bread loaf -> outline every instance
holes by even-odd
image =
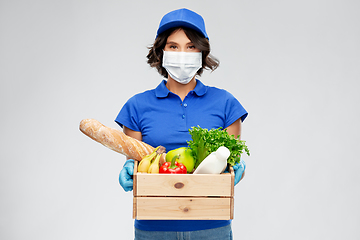
[[[102,144],[110,149],[122,154],[129,158],[140,161],[143,157],[153,152],[154,148],[144,142],[138,140],[129,136],[125,135],[122,131],[105,126],[98,121],[93,119],[85,119],[80,122],[79,130],[89,137],[98,142]]]

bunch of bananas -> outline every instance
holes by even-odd
[[[158,146],[158,147],[154,149],[154,151],[150,154],[143,157],[138,166],[138,172],[147,173],[159,173],[159,162],[162,154],[166,151],[165,147],[161,146]]]

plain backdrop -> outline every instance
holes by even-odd
[[[213,53],[221,62],[220,67],[212,73],[207,72],[200,78],[205,84],[226,89],[237,97],[250,114],[243,124],[242,140],[246,140],[251,152],[251,157],[243,156],[247,164],[246,177],[235,187],[235,218],[233,222],[234,239],[256,240],[261,239],[326,239],[330,240],[341,239],[355,240],[360,238],[360,183],[358,148],[360,137],[359,119],[360,41],[360,2],[355,0],[309,0],[297,1],[275,0],[271,1],[249,0],[198,1],[46,0],[0,0],[0,239],[12,240],[133,239],[132,192],[124,192],[118,182],[118,175],[125,161],[125,157],[90,139],[79,131],[79,122],[85,118],[95,118],[109,127],[118,128],[114,120],[124,103],[134,94],[156,87],[163,78],[146,64],[147,47],[153,43],[158,25],[162,16],[172,10],[183,7],[196,11],[204,17]]]

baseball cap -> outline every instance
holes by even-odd
[[[174,27],[187,27],[197,31],[202,34],[205,38],[209,39],[205,29],[205,23],[202,17],[198,14],[188,9],[184,8],[176,10],[170,12],[163,16],[159,25],[156,38],[157,38],[158,35],[167,30]]]

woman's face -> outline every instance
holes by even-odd
[[[181,29],[179,29],[171,34],[167,39],[166,46],[165,44],[164,51],[183,52],[200,52],[200,50],[194,46],[194,45],[191,41],[186,35],[184,31]]]

